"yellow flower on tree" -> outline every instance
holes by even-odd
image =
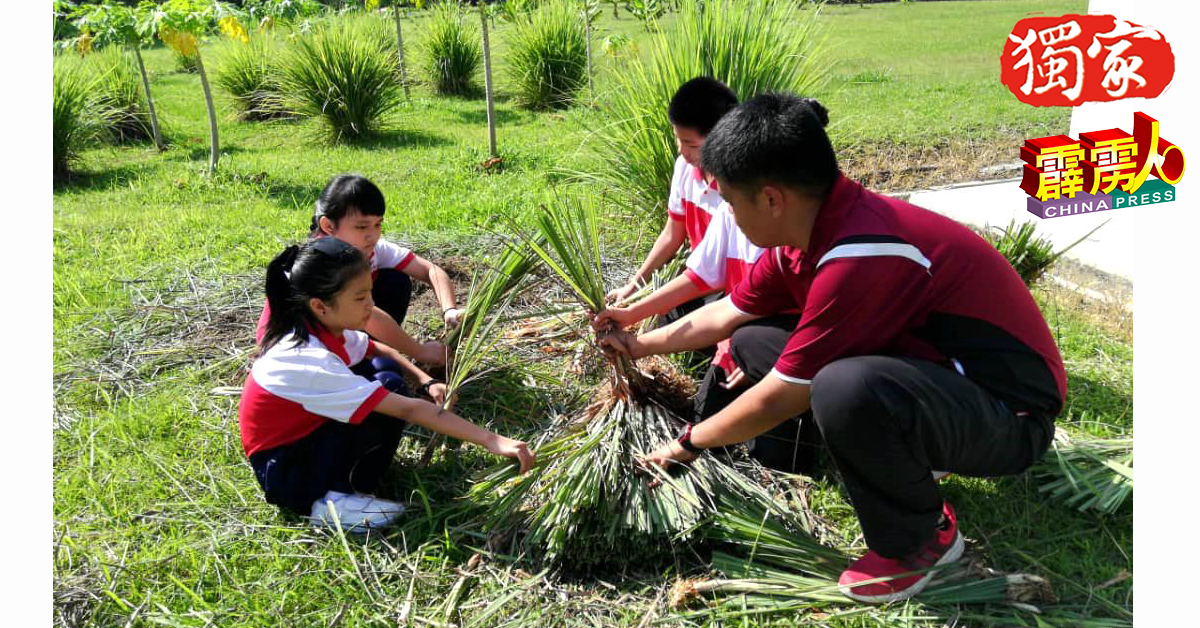
[[[196,55],[198,43],[196,36],[190,33],[177,31],[168,27],[163,27],[159,33],[160,39],[173,49],[186,57],[191,57]]]
[[[381,0],[365,0],[364,5],[365,9],[369,11],[374,10],[379,6]]]
[[[78,51],[82,55],[86,55],[91,51],[94,37],[91,33],[83,33],[79,38],[77,44]]]
[[[218,24],[222,32],[232,39],[236,39],[244,43],[248,43],[249,39],[247,30],[236,17],[230,16],[219,19]]]

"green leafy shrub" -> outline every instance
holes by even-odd
[[[475,29],[469,27],[466,21],[467,15],[463,9],[448,3],[434,9],[426,25],[427,34],[422,45],[423,69],[437,93],[462,95],[479,91],[474,81],[482,63],[482,52],[480,39]]]
[[[186,54],[177,50],[172,50],[172,55],[176,72],[183,73],[197,73],[198,69],[195,55]]]
[[[95,88],[91,96],[92,106],[107,130],[108,139],[120,143],[150,139],[152,135],[150,122],[139,72],[132,58],[115,46],[109,46],[99,52],[88,55],[86,65],[95,78]]]
[[[1034,222],[1024,222],[1019,224],[1014,220],[1005,228],[996,228],[986,233],[986,237],[1009,262],[1028,286],[1037,281],[1057,258],[1055,254],[1052,242],[1036,234]]]
[[[103,135],[103,124],[95,114],[91,93],[95,86],[95,79],[77,59],[60,58],[55,60],[53,67],[53,178],[57,183],[68,178],[83,148]]]
[[[1052,241],[1037,234],[1035,222],[1030,221],[1019,223],[1014,218],[1006,228],[995,227],[984,231],[984,236],[1009,262],[1020,276],[1027,286],[1031,286],[1038,281],[1053,264],[1067,252],[1086,239],[1107,223],[1102,223],[1071,244],[1056,252]]]
[[[297,114],[322,119],[335,139],[363,137],[377,131],[382,116],[398,105],[401,99],[400,85],[395,81],[396,59],[378,39],[363,36],[356,30],[345,26],[333,25],[297,39],[283,58],[281,78],[287,108]]]
[[[218,51],[214,75],[215,83],[231,97],[240,116],[247,120],[262,120],[278,117],[286,114],[280,80],[279,58],[281,54],[279,43],[274,37],[262,33],[254,35],[247,45],[235,40],[225,41]]]
[[[544,4],[535,10],[520,16],[514,22],[514,31],[510,39],[509,66],[511,75],[517,86],[518,100],[527,107],[535,109],[563,108],[570,105],[587,81],[587,52],[586,33],[578,6],[563,0],[555,0]]]
[[[792,2],[781,0],[707,0],[702,12],[697,0],[682,0],[676,30],[668,34],[657,32],[650,39],[643,55],[631,57],[612,74],[614,86],[600,103],[608,121],[599,126],[596,136],[609,159],[599,171],[582,175],[606,183],[632,206],[648,209],[661,206],[666,197],[677,150],[666,112],[670,98],[683,82],[704,74],[725,82],[742,99],[773,89],[809,95],[824,82],[829,72],[817,36],[817,11],[798,11]]]

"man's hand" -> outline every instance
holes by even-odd
[[[636,292],[639,287],[635,279],[626,284],[607,293],[606,297],[606,301],[612,303],[623,301]]]
[[[452,307],[445,310],[443,314],[444,322],[448,329],[455,329],[460,323],[465,313],[464,310],[456,307]]]
[[[446,362],[446,347],[443,343],[436,341],[429,341],[420,344],[419,348],[416,355],[411,356],[419,362],[433,366],[443,366]]]
[[[636,321],[631,308],[613,307],[609,307],[597,314],[591,318],[591,326],[597,332],[615,328],[618,329],[623,329]]]
[[[529,449],[527,443],[494,434],[487,442],[484,447],[491,453],[498,455],[517,459],[520,465],[519,472],[523,474],[533,467],[536,462],[536,457]]]
[[[644,463],[656,465],[664,469],[669,469],[676,465],[689,463],[697,458],[699,455],[684,450],[678,442],[671,440],[649,454],[645,455],[642,459]]]
[[[623,355],[633,359],[641,357],[640,352],[641,346],[635,335],[625,330],[616,329],[597,333],[597,342],[602,351],[609,356]]]

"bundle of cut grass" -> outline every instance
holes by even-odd
[[[677,583],[671,593],[670,602],[673,608],[683,608],[702,596],[716,597],[715,608],[691,614],[711,619],[728,620],[738,616],[789,613],[851,603],[837,588],[838,574],[850,561],[844,553],[818,543],[807,531],[783,524],[788,518],[777,509],[762,508],[760,503],[723,501],[704,533],[711,540],[728,545],[734,553],[714,551],[712,565],[724,578],[684,580]],[[1031,604],[1056,601],[1048,582],[1039,577],[1026,574],[1003,574],[966,560],[938,572],[929,587],[916,598],[924,606],[943,606],[967,604],[1002,604],[1037,611]]]
[[[132,58],[126,56],[118,46],[108,46],[100,51],[89,55],[86,61],[96,78],[96,87],[92,96],[92,106],[108,130],[108,136],[113,142],[121,143],[149,139],[152,135],[150,120],[139,72]]]
[[[1133,439],[1080,440],[1072,442],[1063,438],[1056,438],[1050,450],[1034,469],[1035,474],[1050,480],[1040,487],[1041,491],[1082,511],[1092,509],[1104,514],[1113,514],[1131,498],[1133,493]]]
[[[279,72],[280,47],[274,37],[267,33],[256,33],[247,44],[231,39],[223,43],[218,53],[215,71],[215,82],[230,95],[241,118],[247,120],[265,120],[286,115]]]
[[[396,61],[379,38],[362,36],[358,31],[347,26],[332,25],[312,34],[300,37],[282,61],[281,81],[288,109],[302,115],[320,118],[335,139],[359,138],[377,131],[382,117],[401,103],[401,89],[395,78]]]
[[[465,10],[452,3],[445,3],[433,11],[426,26],[427,32],[422,48],[424,60],[424,70],[435,90],[440,94],[461,95],[474,93],[478,89],[474,81],[483,61],[481,44],[474,31],[467,26]]]
[[[704,455],[679,475],[644,468],[639,459],[675,435],[683,422],[658,401],[669,373],[654,377],[639,372],[628,359],[616,359],[608,381],[593,393],[590,406],[560,425],[537,447],[538,465],[519,478],[511,465],[499,465],[486,472],[471,490],[475,499],[490,502],[487,527],[493,530],[519,528],[526,531],[519,545],[528,554],[581,569],[626,560],[631,556],[651,557],[673,550],[672,542],[693,537],[722,494],[755,495],[755,485],[730,465]],[[575,200],[566,200],[540,212],[535,219],[539,238],[528,237],[525,242],[557,275],[584,307],[596,311],[603,307],[605,293],[602,275],[596,209]]]
[[[598,126],[596,136],[609,158],[603,167],[588,173],[574,173],[579,178],[598,180],[615,190],[632,206],[654,212],[666,197],[677,152],[666,108],[675,91],[685,82],[698,76],[710,76],[726,83],[742,99],[770,90],[789,91],[808,96],[825,81],[829,66],[817,36],[817,11],[797,11],[795,3],[783,0],[681,0],[675,30],[653,32],[645,55],[633,55],[611,76],[614,86],[600,104],[609,122]]]
[[[564,0],[553,0],[517,17],[514,23],[515,29],[510,42],[509,69],[517,88],[518,98],[524,106],[533,109],[565,108],[571,105],[587,81],[587,45],[585,25],[581,19],[578,4]]]

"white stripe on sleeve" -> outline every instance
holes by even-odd
[[[795,384],[807,385],[811,385],[811,380],[807,379],[797,378],[786,375],[774,368],[770,372],[770,374],[784,381]]]
[[[730,294],[722,299],[727,305],[739,313],[745,316],[760,316],[742,310],[735,305]]]
[[[825,263],[834,259],[858,257],[885,256],[894,256],[906,258],[922,266],[928,271],[931,267],[931,262],[913,245],[904,243],[886,242],[876,243],[853,243],[836,246],[829,250],[818,262],[816,267],[819,269]]]

